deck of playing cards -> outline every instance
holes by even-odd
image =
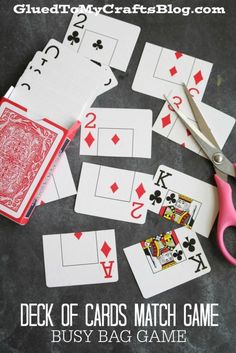
[[[48,175],[56,160],[69,142],[69,132],[65,129],[49,120],[45,119],[38,121],[32,120],[24,109],[12,102],[6,99],[2,99],[0,110],[0,213],[18,223],[23,224],[27,223],[32,213],[37,202],[37,198],[47,175]]]

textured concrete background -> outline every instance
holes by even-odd
[[[0,219],[0,353],[37,353],[114,352],[126,352],[203,353],[236,352],[235,315],[236,269],[226,263],[216,247],[214,226],[210,239],[200,238],[201,243],[208,257],[212,270],[210,274],[155,297],[147,301],[143,300],[127,262],[122,249],[141,240],[151,234],[159,233],[172,228],[173,224],[160,219],[154,213],[148,212],[146,225],[137,225],[76,214],[73,210],[75,198],[71,197],[38,208],[27,226],[21,227],[4,218]],[[58,306],[63,302],[84,304],[90,302],[95,303],[126,302],[129,306],[129,318],[133,315],[132,305],[134,302],[177,303],[180,309],[185,302],[196,303],[220,303],[220,326],[215,328],[188,328],[188,342],[184,344],[113,344],[95,345],[78,344],[50,345],[50,328],[21,328],[19,324],[19,307],[22,302],[51,302]],[[227,11],[227,15],[199,15],[186,17],[170,15],[119,15],[113,16],[140,26],[142,30],[127,72],[114,71],[120,85],[97,99],[93,106],[97,107],[130,108],[145,108],[152,109],[155,118],[163,105],[163,101],[131,91],[131,87],[143,48],[146,41],[181,51],[214,63],[213,69],[203,101],[235,117],[236,111],[236,94],[235,90],[236,72],[235,68],[236,56],[235,41],[236,29],[235,12],[236,6],[234,0],[214,1],[182,0],[174,1],[177,6],[202,5],[224,5]],[[45,284],[43,260],[42,234],[105,229],[116,228],[120,280],[116,284],[48,289]],[[37,50],[41,50],[51,37],[62,41],[71,15],[14,15],[12,9],[15,1],[1,0],[0,23],[1,67],[0,94],[3,95],[10,85],[14,85],[28,62]],[[120,158],[115,159],[86,157],[79,157],[79,136],[73,141],[67,152],[76,184],[77,184],[82,161],[86,161],[135,170],[154,174],[158,166],[163,163],[210,183],[214,183],[212,166],[208,161],[158,135],[153,132],[153,154],[151,160]],[[230,160],[236,160],[236,133],[235,128],[224,149]],[[229,229],[227,243],[235,255],[235,230]],[[54,1],[28,1],[31,5],[46,6],[53,5]],[[118,5],[133,5],[132,0],[114,1]],[[92,1],[93,5],[104,5],[106,1]],[[147,0],[142,3],[151,6],[156,2]],[[178,320],[181,329],[182,318],[180,313]],[[71,5],[77,5],[77,1],[69,1]],[[59,320],[59,315],[55,314],[55,321]],[[159,3],[170,3],[164,0]]]

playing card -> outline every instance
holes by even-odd
[[[119,157],[136,157],[151,158],[152,128],[152,111],[144,109],[122,109],[100,108],[91,108],[82,120],[80,146],[80,154],[83,155],[108,156]]]
[[[135,223],[144,223],[146,218],[150,188],[152,185],[152,175],[141,173],[123,169],[114,168],[87,163],[83,163],[81,173],[75,207],[75,212],[100,217]]]
[[[102,283],[109,283],[118,281],[118,273],[116,247],[115,236],[115,230],[99,230],[101,231],[80,232],[64,234],[44,235],[43,240],[44,261],[45,269],[46,283],[48,287],[69,286]]]
[[[55,169],[50,177],[49,181],[48,181],[44,190],[37,203],[39,205],[43,205],[47,203],[71,196],[76,194],[76,189],[75,185],[69,164],[67,157],[65,152],[63,152],[57,164]]]
[[[153,126],[154,131],[187,148],[205,157],[205,155],[191,135],[190,131],[186,128],[171,107],[166,101]],[[235,123],[235,119],[232,117],[202,102],[198,102],[198,107],[206,120],[220,147],[223,148]],[[197,124],[182,87],[178,90],[174,90],[169,97],[184,114],[191,120]]]
[[[120,70],[122,71],[126,71],[128,65],[140,32],[140,27],[103,15],[95,15],[95,13],[88,13],[80,12],[74,14],[67,30],[63,43],[81,55]]]
[[[207,238],[210,233],[218,211],[218,197],[216,187],[166,166],[160,165],[153,180],[153,188],[149,197],[150,203],[149,210],[158,214],[162,217],[168,220],[187,227],[194,230]]]
[[[134,91],[140,92],[157,98],[164,99],[164,95],[168,95],[170,91],[185,83],[191,93],[197,92],[197,99],[201,100],[205,90],[211,71],[213,64],[206,61],[195,58],[177,51],[172,50],[148,43],[146,43],[139,64],[132,87]]]
[[[20,217],[26,212],[33,202],[37,191],[41,184],[43,179],[47,172],[50,165],[61,148],[65,134],[64,130],[46,120],[38,122],[33,121],[27,117],[26,112],[7,101],[3,101],[0,110],[0,204],[0,212],[4,215],[20,222]]]
[[[211,270],[210,266],[196,234],[188,228],[184,227],[157,235],[153,235],[137,244],[124,249],[125,254],[141,292],[144,298],[149,298],[170,289],[199,277],[210,272]]]

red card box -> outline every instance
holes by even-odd
[[[80,125],[79,121],[68,130],[45,118],[39,121],[35,121],[28,116],[27,109],[3,97],[0,102],[0,214],[21,225],[27,224],[35,208],[37,201],[48,178],[61,154],[72,140]]]

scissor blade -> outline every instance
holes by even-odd
[[[203,116],[194,100],[185,84],[183,84],[183,87],[189,103],[192,111],[197,123],[200,130],[211,143],[215,146],[220,149],[220,147],[217,142],[211,130]]]
[[[214,146],[205,136],[197,127],[193,125],[191,121],[185,115],[181,110],[177,109],[173,103],[165,96],[165,97],[167,101],[174,110],[178,116],[191,133],[194,138],[203,150],[210,160],[211,160],[214,153],[219,152],[219,149]]]
[[[220,148],[219,148],[212,144],[212,142],[208,140],[206,136],[193,124],[189,118],[187,118],[183,112],[175,107],[175,106],[165,95],[165,97],[167,101],[176,113],[183,123],[188,129],[191,133],[193,137],[213,164],[215,169],[220,171],[225,174],[235,177],[235,169],[233,165],[223,154]],[[220,164],[215,163],[213,158],[215,154],[219,154],[220,153],[223,157],[223,162]]]

